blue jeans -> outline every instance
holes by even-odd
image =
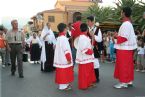
[[[75,65],[76,54],[76,50],[73,46],[72,51],[73,63]]]
[[[110,57],[111,61],[115,61],[115,55],[114,50],[115,52],[114,45],[115,44],[110,44]]]

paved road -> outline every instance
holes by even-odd
[[[0,97],[145,97],[145,73],[135,72],[135,80],[134,82],[135,86],[129,89],[115,89],[114,90],[113,85],[117,83],[117,82],[118,81],[114,80],[113,75],[114,65],[109,63],[101,64],[102,65],[100,71],[101,78],[101,82],[98,84],[96,88],[93,88],[88,90],[82,91],[83,90],[78,90],[77,85],[77,66],[75,66],[75,80],[73,83],[73,90],[71,91],[63,92],[65,91],[60,91],[57,89],[57,85],[55,85],[54,80],[55,74],[53,73],[42,73],[40,70],[40,66],[41,65],[37,64],[24,63],[24,74],[25,78],[23,79],[18,78],[18,74],[15,75],[17,76],[11,76],[10,73],[10,67],[6,67],[5,69],[0,68],[1,72],[2,70],[1,77],[1,85],[0,85],[2,88],[1,94],[3,95]]]

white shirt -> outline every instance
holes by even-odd
[[[140,54],[144,55],[145,53],[145,46],[144,48],[140,47],[137,48],[138,54]]]
[[[91,43],[91,39],[88,37],[84,35],[80,35],[79,37],[77,50],[76,59],[76,63],[82,64],[91,63],[89,62],[94,62],[94,54],[90,55],[87,55],[86,53],[88,49],[92,49]]]
[[[102,42],[103,38],[102,40],[102,34],[100,28],[98,34],[99,35],[95,35],[95,40],[97,42]],[[95,34],[95,33],[97,29],[96,25],[95,27],[90,28],[89,26],[89,32],[93,32]]]
[[[119,36],[123,37],[127,39],[127,41],[120,44],[115,44],[115,48],[117,49],[124,50],[133,50],[137,48],[137,42],[136,37],[134,31],[134,29],[132,25],[129,21],[125,21],[127,22],[124,22],[121,26],[119,30],[118,36]]]
[[[42,44],[39,38],[40,37],[36,37],[36,39],[32,38],[34,37],[32,35],[30,38],[26,40],[26,43],[29,44],[32,42],[32,44],[38,43],[41,48],[42,46]]]
[[[41,40],[46,41],[48,41],[49,44],[52,44],[52,42],[55,46],[56,40],[53,32],[50,28],[49,30],[47,26],[44,26],[44,27],[41,34]],[[50,34],[46,36],[45,40],[43,40],[43,37],[48,33]]]
[[[60,36],[57,38],[55,51],[54,58],[54,66],[53,64],[54,67],[63,68],[67,68],[73,66],[73,63],[71,50],[68,40],[65,36]],[[66,54],[69,53],[71,54],[71,64],[68,64],[67,61],[65,54]]]

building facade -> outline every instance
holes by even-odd
[[[92,1],[93,0],[57,0],[56,4],[55,5],[55,9],[42,11],[43,12],[38,13],[36,16],[32,17],[34,23],[34,27],[38,29],[39,30],[41,30],[46,23],[49,22],[51,25],[51,27],[53,31],[57,31],[57,25],[61,22],[66,23],[66,24],[75,22],[77,20],[75,20],[78,15],[80,15],[88,9],[88,7],[94,4]],[[41,19],[38,18],[41,17]]]

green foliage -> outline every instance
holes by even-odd
[[[137,24],[141,30],[145,29],[145,19],[143,19],[143,13],[145,10],[145,3],[139,0],[118,0],[119,3],[115,4],[117,5],[117,8],[115,8],[115,12],[113,13],[115,13],[114,18],[119,17],[118,13],[119,15],[122,8],[127,6],[130,7],[131,7],[132,11],[132,17],[131,17],[134,24]]]
[[[134,24],[140,26],[138,27],[142,30],[145,29],[145,19],[143,19],[143,12],[145,12],[145,3],[143,1],[139,0],[118,0],[118,4],[117,2],[116,5],[118,7],[101,7],[96,4],[92,6],[89,7],[87,11],[88,12],[86,12],[82,15],[85,17],[92,15],[96,17],[96,21],[99,22],[103,22],[110,21],[116,23],[120,22],[121,14],[121,10],[122,8],[128,6],[129,8],[130,6],[133,12],[132,15],[132,17],[131,17]],[[83,20],[86,21],[86,18]]]
[[[112,18],[112,13],[111,15],[113,8],[109,7],[101,7],[96,4],[94,5],[89,7],[88,11],[83,14],[84,17],[91,16],[91,15],[96,17],[96,21],[99,22],[107,21],[110,20],[111,16]],[[85,19],[86,19],[86,18],[85,17]]]

